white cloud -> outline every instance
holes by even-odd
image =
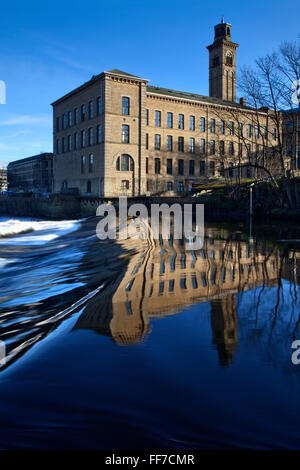
[[[33,134],[32,133],[32,131],[28,130],[22,130],[20,131],[14,132],[13,134],[7,135],[2,135],[0,136],[2,140],[5,139],[10,139],[18,137],[21,135]]]
[[[0,121],[0,125],[4,125],[8,126],[13,125],[22,125],[41,124],[50,124],[52,123],[52,119],[51,115],[36,116],[28,115],[19,115],[1,122]]]

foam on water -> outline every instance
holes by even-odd
[[[26,218],[8,218],[0,217],[0,244],[29,245],[37,245],[44,244],[61,236],[78,229],[80,221],[73,220],[61,221],[49,221]]]

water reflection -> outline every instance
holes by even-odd
[[[151,329],[151,320],[163,316],[176,314],[193,304],[200,304],[205,301],[210,303],[210,321],[212,337],[212,344],[217,348],[220,365],[231,365],[234,360],[234,353],[238,348],[239,340],[237,304],[241,294],[258,287],[263,291],[267,288],[275,289],[274,299],[273,322],[278,312],[282,294],[282,281],[286,278],[295,289],[289,293],[293,297],[297,296],[296,287],[299,282],[299,265],[300,251],[262,240],[257,242],[250,241],[241,233],[209,228],[206,230],[203,248],[197,251],[185,251],[185,240],[152,240],[129,259],[127,269],[123,276],[101,294],[90,301],[76,323],[74,329],[93,329],[98,333],[108,335],[119,345],[129,345],[143,341]],[[250,308],[258,310],[261,293]]]
[[[211,226],[206,228],[202,250],[191,251],[185,250],[185,240],[128,240],[116,243],[99,241],[95,236],[95,221],[90,221],[77,233],[43,247],[18,252],[19,264],[12,264],[1,273],[0,328],[0,340],[4,341],[7,353],[6,361],[0,361],[0,368],[4,368],[24,354],[27,350],[47,336],[70,316],[82,309],[72,331],[88,329],[110,337],[119,346],[139,344],[144,341],[155,326],[153,320],[180,313],[195,304],[201,316],[201,303],[209,303],[210,310],[211,343],[217,352],[219,365],[233,365],[241,340],[255,342],[259,348],[264,343],[270,345],[278,337],[290,340],[296,339],[299,326],[298,287],[300,279],[300,249],[289,243],[276,243],[260,238],[256,241],[248,238],[245,233]],[[251,297],[244,296],[251,291]]]

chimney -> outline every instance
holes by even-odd
[[[241,97],[239,101],[240,105],[245,106],[246,106],[246,98],[245,97]]]

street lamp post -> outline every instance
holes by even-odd
[[[250,217],[253,217],[253,190],[254,184],[253,182],[250,186],[250,202],[249,213]]]

